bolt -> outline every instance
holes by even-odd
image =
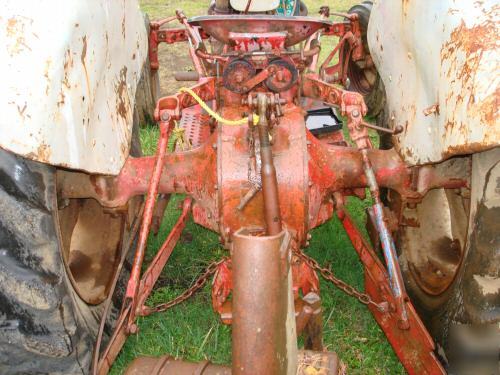
[[[215,143],[213,143],[212,146],[214,149],[217,149],[217,144]]]
[[[310,240],[312,237],[313,236],[309,233],[308,232],[306,236],[307,240]]]
[[[218,189],[218,185],[216,184],[214,184],[214,189],[217,190]]]
[[[394,130],[393,134],[396,135],[402,133],[404,129],[403,126],[399,125],[397,125],[394,129]]]
[[[404,330],[410,329],[409,328],[409,324],[408,320],[398,320],[397,324],[399,329]]]
[[[129,332],[129,334],[136,334],[138,332],[138,328],[136,324],[134,323],[135,324],[131,324],[128,330]]]
[[[351,113],[352,117],[356,118],[359,117],[360,114],[358,110],[357,109],[353,109]]]
[[[235,73],[235,77],[234,78],[236,83],[242,83],[244,79],[242,72],[239,72],[239,71]]]
[[[170,117],[170,115],[166,112],[162,112],[161,116],[161,120],[164,121],[169,121]]]
[[[308,241],[305,242],[305,247],[308,247],[310,244],[310,242]]]
[[[276,78],[278,82],[284,82],[285,78],[283,73],[280,69],[276,74]]]
[[[389,308],[389,306],[387,302],[381,302],[380,304],[379,302],[379,306],[378,310],[381,312],[388,312]]]

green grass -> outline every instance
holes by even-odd
[[[209,359],[215,363],[229,363],[231,359],[231,328],[220,323],[217,315],[212,311],[210,297],[210,286],[208,285],[190,300],[166,312],[139,319],[139,334],[129,337],[111,372],[120,375],[135,357],[143,355],[159,356],[166,353],[194,361]],[[328,350],[336,351],[345,363],[349,374],[404,374],[403,369],[382,332],[366,307],[321,279],[321,293],[324,312],[324,341]],[[148,301],[151,305],[169,300],[185,290],[198,276],[212,260],[218,259],[226,253],[219,244],[217,235],[189,221],[180,242],[176,247],[156,287]],[[312,238],[306,252],[324,265],[330,265],[336,275],[359,289],[363,289],[363,274],[362,267],[339,221],[333,220],[312,231]],[[172,15],[175,9],[183,9],[188,16],[204,13],[208,2],[188,1],[142,0],[142,8],[154,19]],[[150,236],[146,261],[152,258],[180,214],[179,205],[184,197],[174,196],[170,202],[158,237]],[[154,154],[158,132],[156,127],[148,126],[141,129],[141,140],[144,154]],[[370,202],[349,198],[348,208],[358,225],[364,228],[365,216],[364,209]],[[345,11],[356,2],[351,0],[341,0],[330,4],[332,10]],[[310,15],[314,15],[323,3],[317,0],[306,1]],[[175,88],[167,83],[170,65],[161,79],[163,88],[167,92]],[[182,55],[186,51],[179,47],[171,47],[163,52]],[[329,44],[323,44],[323,55]]]

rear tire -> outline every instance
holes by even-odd
[[[406,223],[418,223],[419,227],[403,225],[395,235],[403,275],[408,293],[436,343],[443,348],[449,363],[449,370],[455,373],[463,373],[465,364],[471,366],[474,358],[483,358],[473,366],[475,373],[490,373],[482,366],[489,366],[487,357],[493,361],[493,366],[498,366],[498,351],[491,353],[487,351],[495,348],[499,339],[497,326],[500,321],[500,187],[500,147],[462,159],[471,162],[471,190],[465,189],[458,191],[441,189],[431,190],[415,209],[403,208],[403,217]],[[388,199],[394,210],[396,201]]]
[[[0,328],[0,370],[1,374],[38,373],[84,374],[88,372],[94,339],[102,309],[100,305],[93,306],[84,302],[78,295],[68,277],[63,259],[58,219],[55,173],[55,168],[25,159],[0,150]]]
[[[374,118],[378,116],[384,108],[386,100],[385,88],[381,79],[375,67],[371,61],[367,39],[367,32],[370,15],[373,4],[373,1],[363,1],[363,2],[350,8],[348,14],[357,14],[361,30],[364,50],[367,55],[365,59],[358,61],[350,61],[347,67],[347,75],[349,82],[348,90],[358,92],[363,95],[368,111],[367,115]]]
[[[89,374],[93,350],[104,307],[104,299],[108,294],[120,255],[129,241],[129,230],[137,212],[139,198],[131,200],[127,214],[108,212],[91,199],[74,199],[64,202],[58,202],[57,192],[56,167],[29,160],[0,149],[0,374]],[[157,75],[151,75],[147,61],[137,88],[130,151],[131,156],[141,156],[139,125],[143,123],[146,114],[152,114],[156,103],[152,81]],[[129,274],[130,265],[125,261],[112,300],[104,331],[102,350],[111,333],[120,308]],[[111,226],[120,231],[110,236]]]

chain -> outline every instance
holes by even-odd
[[[155,312],[162,312],[167,310],[183,302],[188,299],[192,296],[205,285],[209,277],[215,273],[220,265],[229,258],[225,257],[217,261],[210,263],[203,274],[194,282],[192,286],[179,295],[173,299],[165,303],[163,303],[151,308],[146,307],[147,314]]]
[[[357,299],[361,303],[365,305],[371,305],[375,306],[378,310],[383,311],[385,310],[385,306],[381,304],[374,302],[368,294],[360,292],[352,286],[348,284],[334,275],[332,271],[327,268],[323,267],[314,259],[308,256],[303,252],[298,250],[294,250],[294,254],[298,257],[304,261],[312,268],[317,271],[321,274],[323,278],[331,282],[338,288],[348,295]]]
[[[294,254],[308,264],[313,269],[319,272],[323,278],[331,282],[338,288],[348,295],[355,298],[361,303],[365,305],[372,305],[381,311],[385,311],[385,305],[377,303],[367,294],[359,291],[334,275],[330,269],[321,266],[318,262],[301,251],[294,250]],[[163,303],[151,308],[145,306],[145,310],[149,316],[149,314],[155,312],[163,312],[185,301],[191,297],[205,285],[209,277],[215,273],[220,265],[229,258],[225,257],[217,261],[210,263],[203,274],[194,282],[192,286],[187,289],[182,293],[173,299],[165,303]]]

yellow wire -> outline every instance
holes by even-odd
[[[178,91],[187,93],[192,96],[199,105],[211,116],[217,120],[217,121],[227,125],[244,125],[249,121],[245,118],[237,120],[231,120],[223,118],[219,114],[214,111],[190,88],[183,87]],[[254,113],[253,118],[254,125],[258,124],[259,117]]]

